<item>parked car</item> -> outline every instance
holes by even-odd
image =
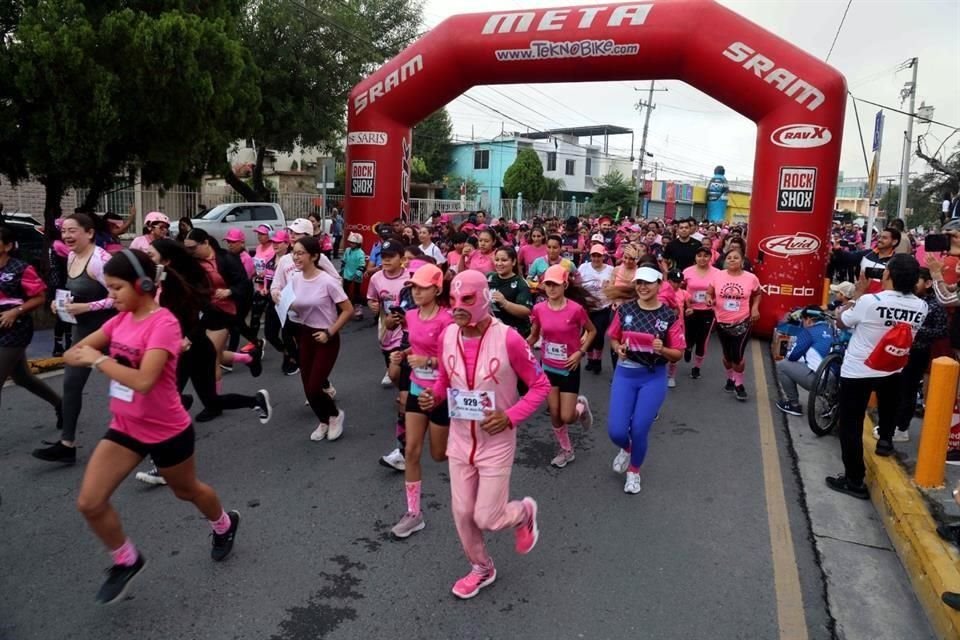
[[[219,242],[230,228],[239,228],[243,230],[247,246],[252,247],[256,245],[257,241],[255,230],[259,225],[264,224],[270,225],[274,229],[283,229],[287,223],[281,207],[275,203],[228,203],[219,205],[199,214],[193,221],[194,227],[203,229]]]
[[[21,258],[38,268],[41,273],[45,273],[47,268],[44,247],[44,236],[42,224],[27,213],[19,212],[5,212],[0,215],[0,223],[13,229],[16,233],[18,246]]]

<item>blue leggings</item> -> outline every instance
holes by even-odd
[[[647,368],[631,368],[620,365],[616,369],[613,378],[608,415],[608,433],[612,442],[624,450],[630,450],[632,466],[639,467],[644,461],[647,449],[649,431],[665,399],[667,392],[666,366],[657,366],[652,372]]]

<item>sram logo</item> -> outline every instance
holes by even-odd
[[[754,49],[741,42],[734,42],[727,47],[723,55],[729,59],[742,64],[741,66],[788,96],[793,98],[798,103],[802,105],[809,100],[805,106],[808,110],[814,111],[826,101],[823,92],[787,69],[778,67],[774,61],[761,54],[756,53]]]
[[[384,79],[377,82],[354,99],[354,105],[355,115],[359,114],[371,104],[383,97],[409,78],[423,70],[423,59],[422,54],[418,54],[388,74]]]
[[[789,148],[814,148],[828,144],[832,139],[832,135],[828,127],[809,124],[793,124],[780,127],[771,134],[771,141],[777,146]]]
[[[815,236],[805,232],[799,232],[795,234],[780,235],[765,237],[760,243],[760,250],[775,257],[786,258],[797,256],[813,254],[819,250],[822,242]]]

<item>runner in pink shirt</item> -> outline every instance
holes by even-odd
[[[176,316],[156,303],[154,274],[157,269],[148,255],[125,249],[105,265],[104,272],[110,297],[120,313],[70,349],[64,356],[69,366],[94,368],[110,379],[110,427],[88,462],[77,501],[78,508],[95,534],[110,551],[114,563],[95,599],[104,605],[122,597],[130,580],[144,568],[145,560],[124,532],[118,515],[110,503],[110,498],[123,479],[149,454],[176,497],[195,503],[213,527],[212,559],[222,561],[231,553],[240,519],[238,511],[225,512],[215,491],[196,477],[194,455],[194,433],[189,415],[182,406],[176,379],[177,362],[183,346],[183,338]],[[167,272],[164,285],[168,290],[181,284],[183,291],[188,291],[176,271]]]
[[[580,361],[584,357],[596,334],[596,329],[587,314],[596,304],[591,296],[579,286],[569,282],[569,271],[559,264],[548,268],[541,283],[548,299],[535,305],[531,313],[532,330],[527,343],[532,346],[542,337],[541,351],[543,368],[551,384],[548,404],[554,433],[559,445],[559,451],[550,464],[560,469],[576,459],[567,426],[577,420],[586,430],[592,426],[593,418],[588,399],[580,394]]]
[[[683,274],[676,270],[672,270],[667,273],[666,281],[661,285],[658,297],[663,303],[677,312],[679,328],[684,330],[685,314],[690,298],[689,293],[683,288],[684,282]],[[667,388],[676,388],[676,380],[677,362],[668,362],[667,367]]]
[[[534,227],[529,234],[530,243],[521,246],[518,252],[518,263],[521,277],[525,277],[534,261],[538,258],[542,257],[546,259],[547,254],[546,235],[542,227]]]
[[[396,538],[405,538],[424,528],[425,524],[420,504],[422,473],[420,460],[426,433],[429,427],[431,456],[437,461],[445,461],[450,421],[446,404],[442,402],[428,413],[419,408],[419,398],[423,391],[432,387],[438,378],[440,341],[446,328],[453,323],[453,316],[448,309],[439,305],[438,298],[443,290],[444,277],[441,268],[429,263],[417,268],[411,279],[411,293],[417,308],[406,311],[405,315],[410,345],[408,349],[390,354],[397,364],[405,357],[410,369],[410,389],[406,398],[404,468],[407,511],[391,531]]]
[[[687,268],[683,273],[686,284],[686,290],[690,297],[690,303],[685,313],[685,339],[687,347],[684,353],[684,362],[690,362],[692,356],[694,365],[689,376],[693,379],[699,379],[710,335],[715,322],[713,307],[707,304],[709,290],[715,275],[719,270],[712,266],[713,259],[711,249],[705,245],[697,249],[694,265]]]
[[[759,319],[759,304],[761,293],[759,279],[753,274],[743,270],[743,254],[739,248],[733,248],[726,253],[725,260],[726,270],[718,271],[714,274],[707,300],[708,304],[715,302],[715,311],[718,331],[723,351],[723,362],[728,377],[724,390],[735,394],[737,400],[746,401],[747,395],[744,385],[745,355],[753,323]]]
[[[495,271],[494,258],[494,253],[496,246],[496,239],[494,233],[488,229],[482,229],[477,235],[478,247],[476,251],[471,252],[467,259],[468,263],[466,268],[473,270],[479,271],[485,275]]]

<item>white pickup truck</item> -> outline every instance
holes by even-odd
[[[280,206],[274,203],[228,203],[215,206],[192,220],[195,228],[203,229],[222,244],[223,237],[230,228],[240,228],[244,231],[247,247],[256,247],[257,241],[255,230],[261,224],[269,225],[275,230],[284,228],[287,224],[284,214]]]

